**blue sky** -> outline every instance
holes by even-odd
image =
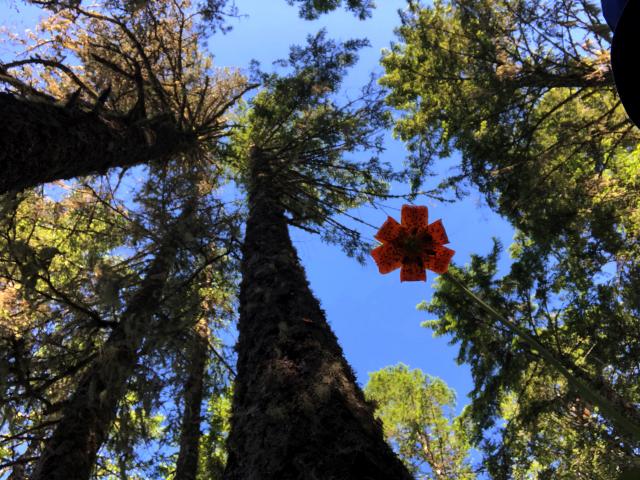
[[[456,364],[457,347],[449,346],[446,338],[432,338],[432,332],[419,326],[428,314],[415,310],[418,303],[431,297],[434,274],[428,273],[427,282],[400,283],[398,270],[382,277],[371,259],[364,267],[344,255],[338,247],[324,244],[315,236],[294,229],[292,235],[314,292],[320,300],[345,352],[361,383],[366,383],[369,372],[401,362],[443,379],[458,393],[459,409],[467,403],[466,395],[472,388],[469,368]],[[251,59],[258,59],[266,70],[275,59],[286,57],[290,45],[304,43],[307,35],[326,27],[329,38],[342,40],[367,37],[372,46],[362,51],[359,62],[345,82],[344,88],[347,93],[357,91],[367,80],[371,72],[382,73],[379,63],[382,48],[388,48],[395,37],[393,31],[399,23],[397,10],[405,6],[404,0],[380,0],[372,18],[363,22],[346,12],[335,12],[310,23],[298,19],[296,8],[289,7],[285,1],[239,0],[236,5],[245,16],[233,22],[233,30],[228,34],[214,36],[208,44],[218,66],[247,66]],[[428,205],[431,220],[442,218],[455,252],[454,262],[461,264],[467,262],[471,253],[486,253],[491,248],[493,236],[499,238],[508,246],[514,233],[509,225],[483,205],[480,195],[473,191],[465,200],[454,204],[442,204],[426,199],[418,199],[415,203]],[[373,225],[381,225],[389,214],[399,219],[399,208],[402,202],[389,202],[385,211],[364,207],[352,212]],[[403,144],[389,137],[386,151],[380,158],[400,167],[406,155]],[[395,184],[393,193],[405,193],[408,187]],[[443,172],[456,162],[454,157],[442,168]],[[362,231],[370,239],[376,231],[372,229]],[[436,186],[437,178],[425,187]]]

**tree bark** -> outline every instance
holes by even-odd
[[[197,140],[195,135],[179,130],[174,121],[166,117],[153,118],[132,123],[123,118],[108,117],[72,106],[66,107],[42,101],[23,99],[8,93],[0,93],[0,194],[13,190],[20,190],[57,180],[92,174],[104,174],[112,167],[127,167],[155,160],[162,161],[195,147]]]
[[[197,475],[199,459],[199,449],[201,434],[201,410],[203,398],[209,337],[210,333],[205,319],[203,317],[196,325],[191,345],[187,377],[184,389],[184,409],[182,421],[179,453],[174,480],[195,480]]]
[[[37,464],[31,480],[88,480],[94,467],[98,450],[106,440],[117,410],[118,403],[126,393],[127,381],[135,371],[139,351],[144,341],[146,331],[150,328],[152,318],[159,305],[161,296],[177,253],[178,245],[174,238],[174,232],[170,232],[153,260],[141,285],[130,301],[118,324],[113,330],[91,367],[81,377],[77,387],[62,412],[62,416],[51,437],[46,443],[43,453]],[[192,208],[187,205],[181,214],[181,218],[190,215]],[[175,224],[180,226],[180,218]]]
[[[317,300],[312,294],[289,235],[285,214],[278,200],[277,179],[267,158],[254,148],[250,173],[249,212],[243,250],[239,329],[237,378],[235,383],[225,480],[291,480],[295,479],[340,480],[400,480],[413,478],[383,439],[381,425],[374,419],[372,406],[367,403]]]

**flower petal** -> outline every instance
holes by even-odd
[[[448,244],[449,242],[447,235],[441,220],[439,219],[428,226],[428,232],[431,236],[434,243],[441,244]]]
[[[402,206],[401,213],[401,223],[408,231],[418,231],[428,229],[428,208],[425,206],[414,206],[406,204]]]
[[[374,237],[378,240],[382,242],[391,242],[398,238],[404,231],[403,227],[394,219],[392,217],[388,217],[387,219],[380,228]]]
[[[455,252],[447,247],[440,245],[434,245],[434,249],[435,255],[430,256],[426,259],[425,264],[426,268],[440,274],[447,272],[450,262]]]
[[[402,264],[402,270],[401,268],[400,278],[401,282],[410,281],[426,281],[426,272],[423,266],[419,264],[414,262]]]
[[[386,274],[398,268],[402,265],[402,256],[399,250],[392,244],[385,244],[378,247],[371,251],[371,254],[377,265],[381,274]]]

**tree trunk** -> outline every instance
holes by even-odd
[[[88,480],[94,467],[98,450],[106,440],[120,401],[126,392],[127,381],[135,371],[139,351],[143,343],[146,331],[150,328],[153,313],[157,311],[162,293],[177,253],[177,244],[171,231],[154,258],[143,282],[131,299],[117,326],[113,330],[91,367],[81,377],[75,391],[62,412],[62,416],[51,437],[46,443],[43,453],[37,464],[32,480]],[[181,219],[191,214],[192,208],[187,205],[181,215]],[[179,218],[176,223],[179,227],[181,222]]]
[[[374,419],[372,406],[367,403],[317,300],[312,294],[289,235],[285,214],[278,200],[277,179],[264,155],[255,149],[252,153],[251,180],[249,191],[249,214],[243,251],[237,371],[232,409],[231,430],[228,442],[228,461],[225,480],[293,480],[306,479],[329,480],[400,480],[413,478],[383,439],[381,425]]]
[[[202,318],[195,327],[194,335],[191,344],[187,378],[184,389],[184,409],[181,428],[180,447],[174,480],[195,480],[198,471],[199,449],[201,434],[201,408],[203,399],[206,365],[208,354],[209,331],[206,319]]]
[[[178,130],[174,122],[165,117],[145,120],[134,124],[123,119],[109,118],[74,107],[65,107],[40,101],[28,100],[6,93],[0,93],[0,194],[13,190],[20,190],[56,180],[92,174],[104,174],[112,167],[126,167],[155,160],[165,160],[196,145],[196,136]]]

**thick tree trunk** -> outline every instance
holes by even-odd
[[[203,318],[196,325],[193,338],[191,342],[187,377],[184,388],[184,409],[182,421],[179,453],[174,480],[195,480],[198,471],[199,449],[201,434],[201,411],[204,389],[204,384],[208,354],[209,330],[205,319]]]
[[[94,467],[98,451],[107,438],[112,423],[116,414],[118,404],[126,392],[127,381],[135,371],[139,352],[154,313],[158,308],[161,296],[177,253],[177,244],[172,233],[170,233],[154,258],[142,284],[130,300],[127,308],[91,366],[80,379],[75,391],[62,411],[62,415],[37,464],[32,480],[88,480]],[[192,210],[188,205],[180,217],[188,216]]]
[[[399,480],[412,478],[384,440],[380,424],[374,419],[372,406],[367,403],[317,300],[312,294],[289,235],[285,215],[278,201],[278,192],[267,159],[255,149],[252,156],[249,214],[243,251],[237,371],[232,410],[231,430],[228,442],[228,461],[225,480],[290,480],[297,479],[340,480]]]
[[[40,101],[23,99],[7,93],[0,93],[0,194],[13,190],[20,190],[56,180],[92,174],[103,174],[112,167],[125,167],[156,160],[167,160],[177,153],[184,152],[196,145],[196,136],[177,130],[174,122],[164,117],[146,120],[133,124],[122,119],[109,118],[74,107],[68,108]]]

